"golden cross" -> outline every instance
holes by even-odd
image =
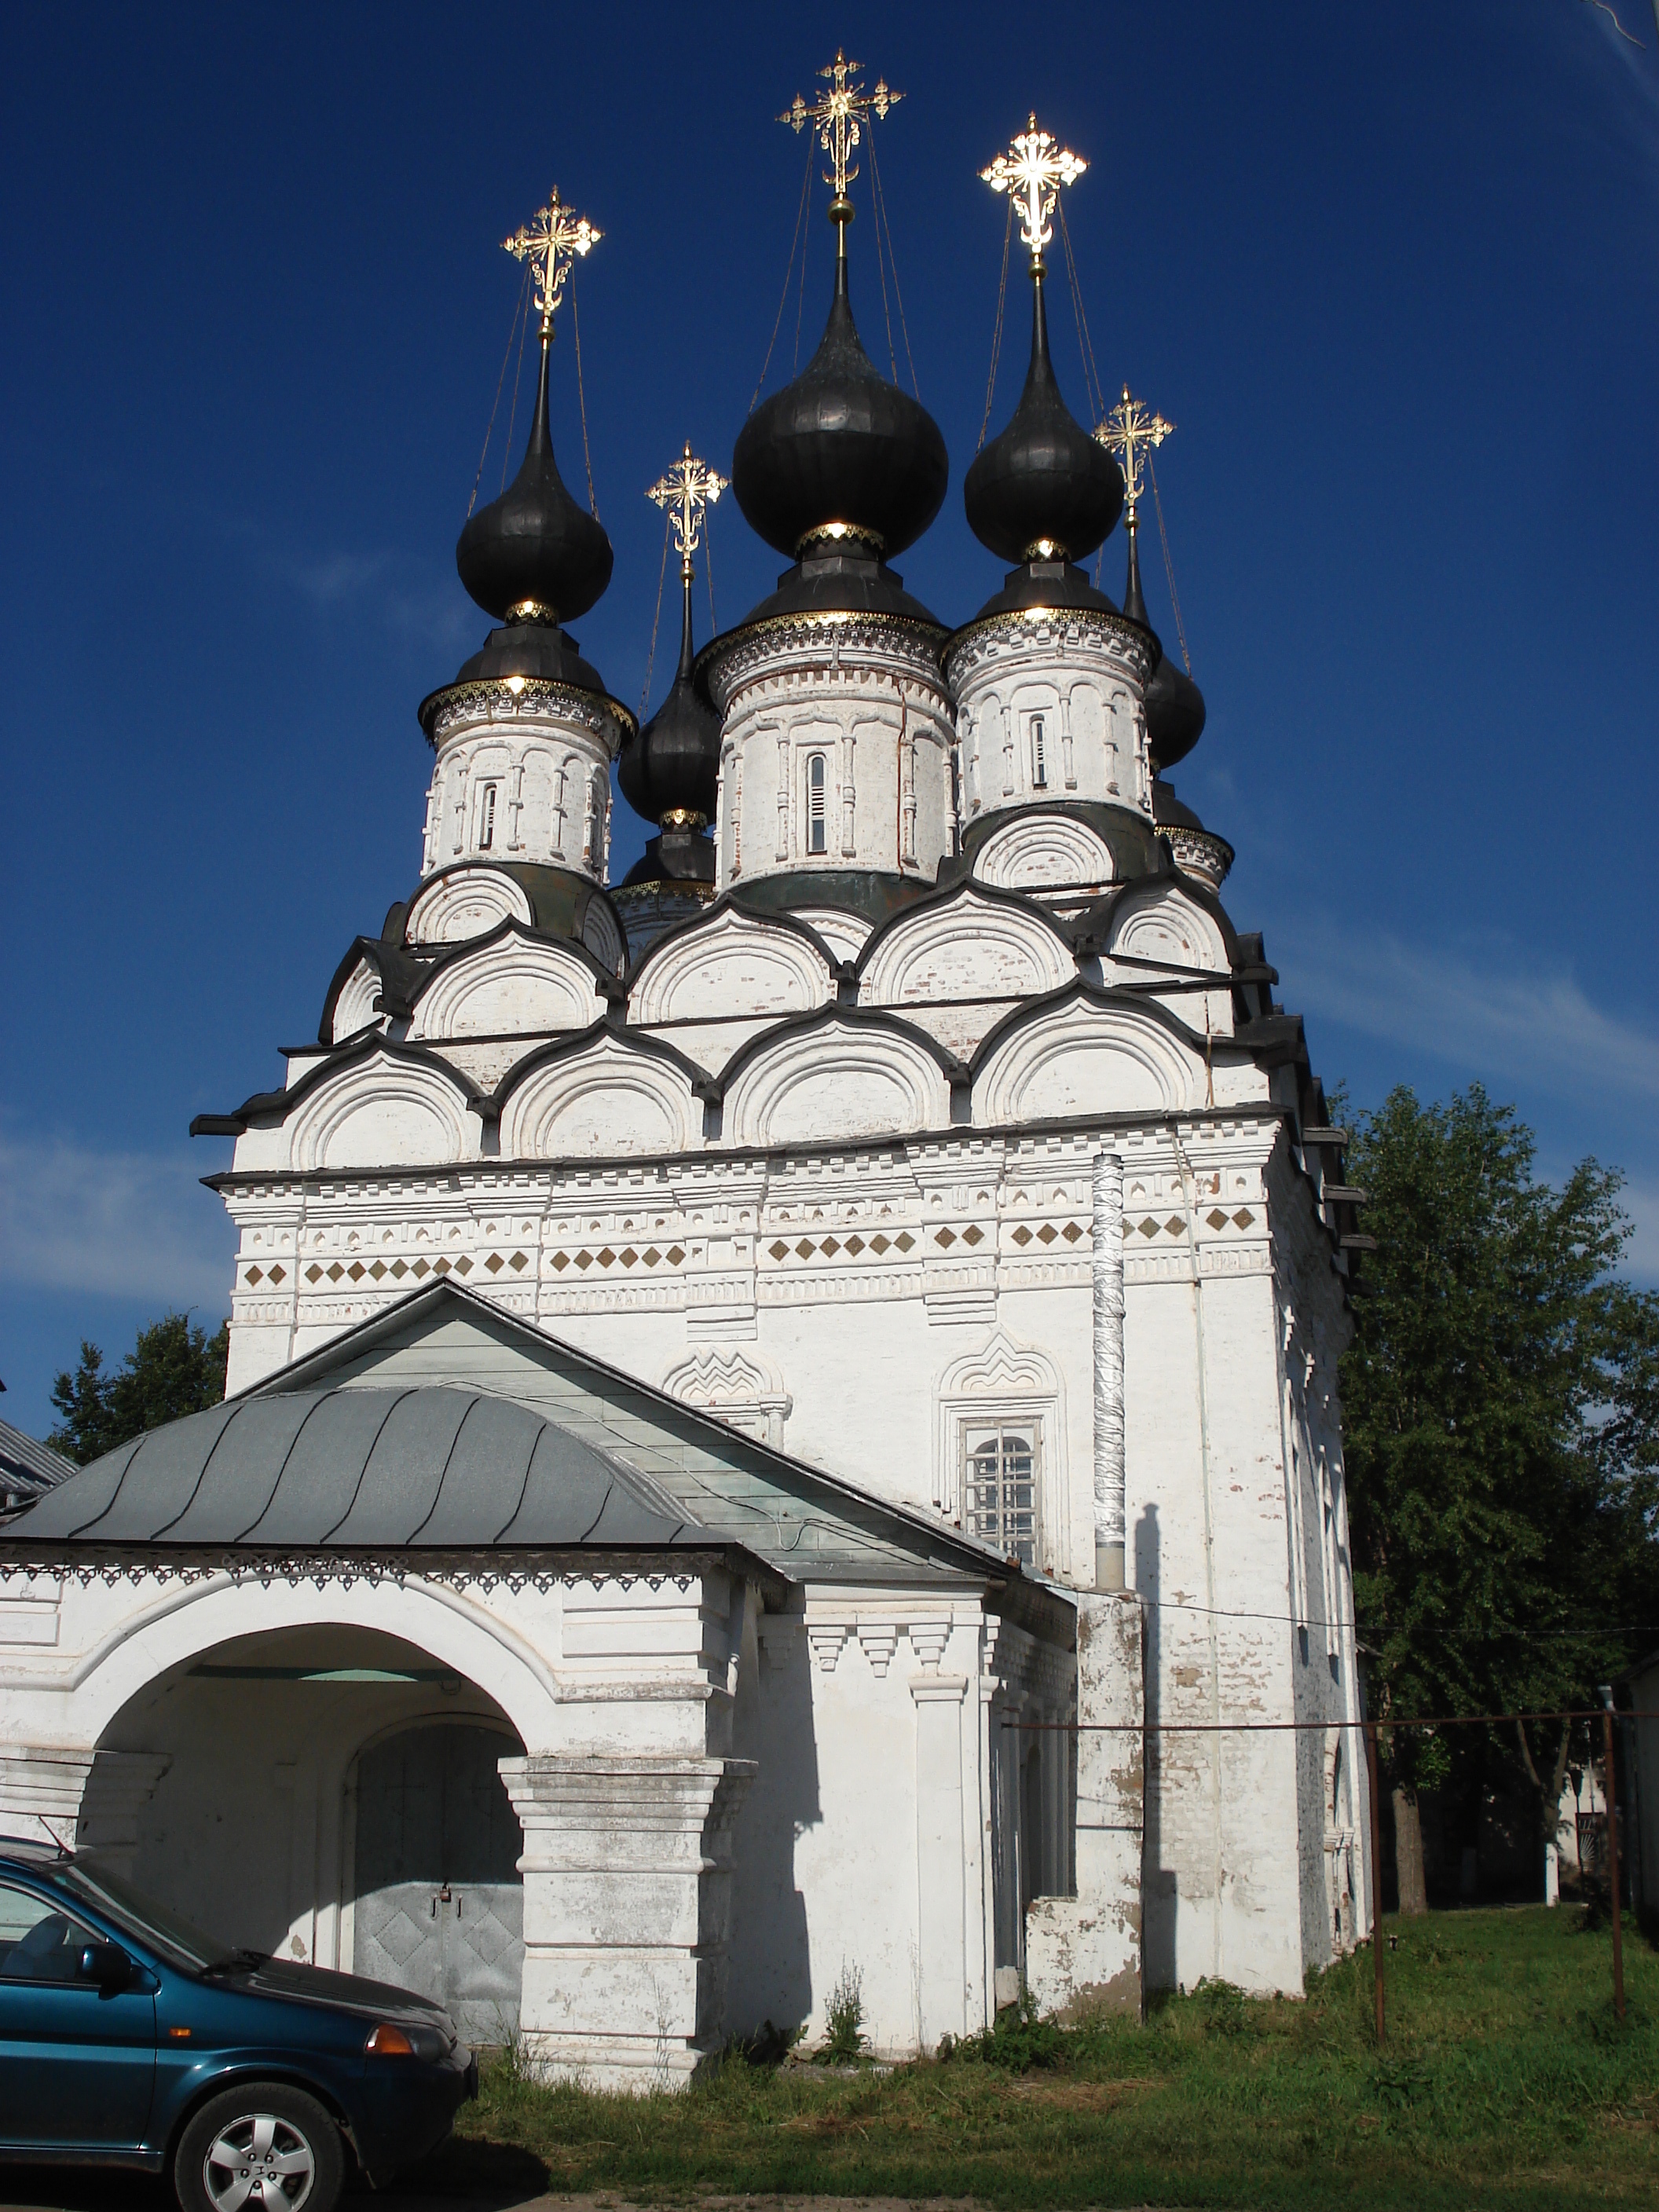
[[[680,459],[648,490],[646,495],[668,514],[681,557],[683,576],[689,579],[692,574],[691,557],[700,541],[700,526],[707,507],[715,503],[728,483],[695,456],[688,440]]]
[[[1027,131],[1015,136],[1007,153],[1000,155],[978,174],[996,191],[1007,192],[1018,209],[1024,243],[1031,253],[1033,270],[1042,269],[1042,249],[1053,237],[1048,218],[1055,208],[1059,187],[1071,185],[1086,171],[1087,162],[1059,145],[1050,134],[1038,128],[1035,113],[1030,114]]]
[[[792,106],[776,118],[791,125],[797,135],[810,125],[817,131],[822,148],[831,155],[834,169],[823,180],[834,184],[836,207],[846,204],[848,183],[858,175],[857,167],[849,166],[849,158],[860,142],[860,124],[867,125],[871,113],[882,119],[903,96],[878,79],[872,93],[866,94],[853,73],[863,66],[838,50],[834,62],[817,73],[831,84],[810,106],[799,93]]]
[[[554,314],[560,302],[573,256],[585,256],[604,234],[562,203],[556,185],[551,189],[548,204],[502,243],[504,250],[519,260],[533,262],[543,340],[550,338]]]
[[[1143,403],[1133,398],[1126,383],[1121,400],[1093,433],[1097,440],[1116,455],[1124,471],[1127,527],[1134,528],[1139,500],[1144,486],[1143,468],[1146,450],[1158,447],[1176,427],[1156,413],[1150,412]]]

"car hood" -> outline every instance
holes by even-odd
[[[441,2024],[453,2036],[453,2029],[442,2007],[437,2002],[397,1986],[307,1964],[272,1957],[216,1973],[212,1978],[222,1985],[246,1990],[252,1994],[306,2001],[393,2021],[402,2016],[427,2024]]]

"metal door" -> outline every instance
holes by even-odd
[[[434,1723],[405,1729],[365,1751],[358,1761],[354,1963],[357,1973],[401,1986],[442,2002],[465,2039],[475,2045],[501,2044],[517,2029],[523,1959],[522,1879],[516,1867],[523,1837],[495,1764],[519,1748],[514,1739],[488,1726]]]

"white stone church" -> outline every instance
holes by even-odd
[[[283,1085],[197,1127],[236,1142],[217,1188],[238,1229],[226,1401],[95,1462],[0,1531],[0,1830],[79,1837],[224,1939],[437,1992],[480,2042],[519,2027],[544,2067],[611,2086],[683,2080],[733,2037],[823,2027],[828,1996],[853,1976],[878,2050],[910,2053],[983,2026],[1025,1981],[1046,2010],[1125,2006],[1205,1976],[1289,1992],[1365,1931],[1364,1803],[1336,1374],[1364,1237],[1297,1022],[1218,897],[1232,852],[1176,799],[1164,773],[1199,739],[1204,704],[1149,626],[1133,547],[1140,416],[1118,412],[1131,526],[1121,605],[1085,574],[1123,509],[1125,473],[1066,409],[1048,356],[1043,249],[1056,178],[1035,124],[1002,166],[1030,249],[1033,351],[1018,408],[966,474],[967,520],[988,551],[985,605],[954,629],[911,597],[890,564],[936,518],[949,475],[939,428],[866,357],[849,304],[847,114],[870,119],[843,65],[849,106],[825,122],[839,258],[824,338],[805,371],[750,414],[730,466],[743,517],[788,563],[770,598],[696,650],[689,580],[714,477],[690,454],[665,485],[683,552],[684,643],[667,702],[642,731],[567,632],[608,586],[611,544],[560,480],[550,425],[548,355],[568,258],[593,239],[555,198],[530,234],[543,331],[539,394],[520,473],[461,533],[461,580],[497,626],[419,714],[434,759],[416,887],[346,953]],[[608,882],[613,772],[657,831],[626,884]]]

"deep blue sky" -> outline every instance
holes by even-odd
[[[841,42],[907,94],[878,142],[918,381],[951,447],[953,484],[939,522],[900,565],[945,619],[963,620],[996,585],[959,505],[983,407],[1005,215],[975,174],[1030,108],[1092,163],[1067,204],[1102,380],[1130,383],[1179,425],[1159,465],[1178,586],[1210,728],[1176,784],[1239,851],[1225,896],[1238,927],[1262,928],[1322,1072],[1371,1102],[1398,1079],[1434,1096],[1479,1077],[1534,1123],[1551,1172],[1589,1151],[1630,1170],[1638,1273],[1659,1278],[1659,993],[1652,962],[1659,483],[1659,55],[1650,0],[1617,0],[1635,45],[1580,0],[921,8],[442,7],[7,10],[3,36],[6,803],[5,1051],[0,1115],[0,1412],[43,1433],[51,1376],[87,1333],[113,1352],[169,1303],[225,1311],[231,1246],[219,1205],[193,1181],[228,1158],[185,1125],[280,1079],[276,1047],[312,1036],[337,960],[416,880],[428,755],[414,713],[486,629],[453,569],[519,282],[496,243],[557,183],[607,234],[577,279],[594,478],[617,571],[578,636],[618,696],[637,704],[649,647],[662,525],[641,494],[687,437],[724,470],[766,353],[799,200],[804,145],[772,119]],[[779,567],[727,500],[712,528],[721,624],[763,596]],[[568,482],[583,481],[568,318],[557,349],[555,434]],[[863,186],[853,296],[872,356],[887,349]],[[802,355],[827,306],[830,233],[815,187]],[[1026,343],[1020,283],[992,426],[1012,406]],[[1054,316],[1067,397],[1086,411],[1070,307]],[[1154,540],[1152,612],[1174,641]],[[620,811],[618,873],[645,834]],[[771,374],[789,373],[793,301]]]

